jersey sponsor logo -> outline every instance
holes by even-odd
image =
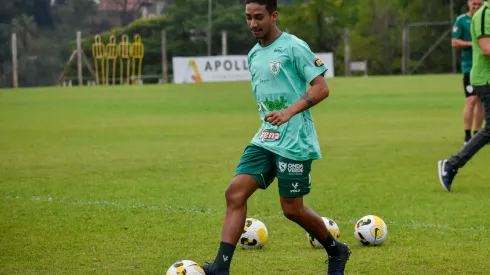
[[[287,104],[287,99],[283,96],[282,96],[277,100],[269,100],[267,97],[266,100],[258,103],[259,111],[274,111],[286,109],[288,107]]]
[[[315,60],[314,58],[314,63],[316,67],[320,67],[324,65],[322,61],[318,58],[316,58]]]
[[[259,84],[264,84],[269,82],[269,79],[259,79]]]
[[[272,74],[276,76],[279,74],[281,65],[280,61],[270,61],[269,64],[269,68]]]
[[[277,52],[282,53],[283,52],[283,48],[281,47],[277,48],[276,49],[275,47],[274,52]]]
[[[281,135],[280,136],[280,132],[268,130],[262,130],[262,131],[259,137],[259,140],[263,141],[270,140],[279,140]]]
[[[281,160],[278,164],[279,170],[282,174],[283,173],[287,171],[289,175],[302,175],[304,170],[304,167],[302,163],[291,163],[281,162]]]
[[[291,164],[291,163],[287,165],[287,168],[289,175],[299,175],[303,174],[303,164],[299,163],[295,163]]]
[[[473,86],[471,85],[467,85],[466,88],[467,93],[471,93],[469,94],[473,93]]]
[[[299,189],[298,190],[299,184],[297,181],[296,183],[292,183],[292,187],[294,188],[289,191],[292,193],[298,193],[302,191]]]

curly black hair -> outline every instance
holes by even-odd
[[[277,9],[277,0],[245,0],[245,4],[255,3],[261,5],[265,5],[267,10],[270,14],[276,11]]]

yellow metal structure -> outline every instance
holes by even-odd
[[[101,38],[100,35],[96,35],[94,41],[92,45],[92,54],[94,59],[95,71],[96,84],[99,85],[99,80],[101,80],[102,83],[106,83],[105,76],[105,48]],[[100,70],[101,74],[101,79],[99,79],[99,62],[100,62],[101,68]]]
[[[95,68],[96,85],[115,85],[117,76],[117,61],[119,58],[119,84],[129,84],[142,83],[142,63],[144,56],[144,46],[141,40],[141,36],[137,33],[134,37],[134,42],[130,43],[128,35],[121,35],[121,40],[118,44],[114,35],[109,38],[109,43],[104,44],[100,35],[96,35],[92,47],[92,52]]]
[[[109,68],[112,67],[111,74],[112,84],[113,85],[115,85],[116,81],[116,66],[118,55],[118,51],[116,42],[116,38],[115,36],[111,36],[110,38],[110,42],[105,46],[106,72],[106,83],[104,84],[108,85],[109,83]],[[111,65],[112,62],[112,66]]]
[[[126,80],[129,85],[130,83],[130,48],[129,37],[126,35],[122,35],[121,41],[118,46],[119,59],[120,63],[119,65],[120,69],[120,84],[123,84],[125,80],[124,73],[124,66],[126,62],[126,72],[127,72],[126,76],[127,76]]]
[[[137,67],[137,83],[141,85],[142,63],[144,55],[144,46],[142,42],[141,41],[141,36],[137,34],[134,37],[134,41],[131,45],[130,50],[130,55],[132,59],[132,81],[133,85],[135,82],[135,78],[136,65]]]

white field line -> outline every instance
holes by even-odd
[[[28,200],[37,201],[45,203],[55,203],[79,205],[95,205],[103,207],[109,207],[129,209],[148,209],[169,212],[191,213],[202,214],[217,214],[224,215],[224,210],[197,208],[173,207],[150,205],[140,203],[136,204],[123,204],[116,202],[102,200],[86,201],[69,198],[43,197],[38,196],[24,197],[16,195],[8,194],[3,197],[7,200]],[[392,221],[385,220],[388,226],[425,228],[431,228],[453,230],[490,231],[490,226],[478,225],[467,227],[458,227],[445,224],[430,224],[417,222],[413,220],[407,221]],[[280,212],[275,215],[264,215],[251,213],[248,215],[264,219],[285,219],[281,212]],[[340,220],[333,218],[338,224],[350,224],[354,225],[357,221],[357,219]]]

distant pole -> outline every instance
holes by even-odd
[[[12,33],[11,43],[12,50],[12,74],[13,86],[14,88],[18,88],[18,74],[17,47],[17,38],[16,33]]]
[[[407,65],[408,61],[407,52],[407,38],[408,28],[406,25],[403,27],[402,38],[402,73],[404,76],[407,72]]]
[[[227,33],[228,32],[224,31],[222,33],[222,55],[225,56],[227,55]]]
[[[82,56],[81,37],[81,32],[79,31],[77,31],[77,66],[78,80],[78,84],[79,86],[83,86],[82,67]]]
[[[456,73],[457,71],[457,66],[456,53],[456,49],[452,47],[452,67],[453,73]],[[451,24],[455,23],[454,22],[454,0],[450,0],[450,16]]]
[[[167,52],[167,39],[166,30],[163,30],[161,36],[161,40],[162,62],[162,82],[164,83],[168,83],[168,71]]]
[[[208,41],[208,56],[211,56],[211,49],[212,31],[212,0],[208,0],[208,35],[207,39],[208,37],[207,43]]]
[[[350,29],[346,28],[344,30],[344,72],[345,76],[349,76],[351,75],[350,66],[350,47],[349,30]]]

